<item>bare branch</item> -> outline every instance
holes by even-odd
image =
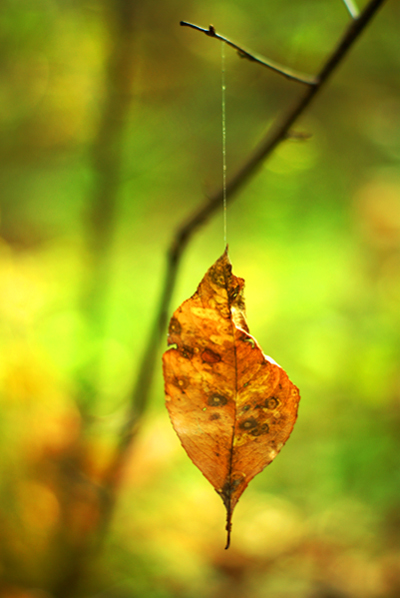
[[[181,20],[180,25],[189,27],[196,30],[204,33],[210,37],[213,37],[223,42],[237,50],[238,53],[241,58],[245,58],[251,61],[259,64],[282,75],[287,78],[307,85],[315,85],[317,81],[311,76],[297,72],[293,70],[282,66],[270,60],[267,60],[253,53],[252,53],[223,36],[217,33],[214,27],[211,24],[208,29],[205,29],[196,25]]]
[[[357,7],[353,1],[354,0],[343,0],[344,3],[350,15],[353,19],[358,19],[359,15],[359,12]]]

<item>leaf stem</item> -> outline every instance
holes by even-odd
[[[270,60],[267,60],[255,54],[250,52],[227,38],[217,33],[214,27],[211,24],[208,29],[203,28],[194,24],[184,21],[180,21],[180,26],[186,26],[204,33],[209,37],[213,37],[225,43],[236,50],[241,58],[245,58],[253,62],[255,62],[271,70],[280,74],[289,79],[308,85],[314,85],[317,83],[316,79],[305,74],[300,73],[288,68],[282,66]]]
[[[226,529],[227,533],[227,539],[225,547],[225,550],[229,549],[231,540],[231,534],[232,524],[231,522],[232,514],[229,508],[227,511]]]

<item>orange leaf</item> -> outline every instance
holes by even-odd
[[[232,515],[236,503],[250,481],[274,459],[289,437],[297,417],[299,393],[283,369],[263,353],[257,342],[249,333],[245,317],[243,292],[244,280],[233,275],[232,268],[226,251],[207,272],[194,295],[176,310],[170,322],[168,344],[173,345],[163,356],[166,402],[173,426],[190,458],[214,487],[224,502],[227,512],[227,548],[229,547]]]

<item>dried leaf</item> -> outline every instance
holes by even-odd
[[[163,355],[166,403],[173,426],[190,458],[214,487],[224,502],[227,512],[227,548],[230,542],[231,521],[233,510],[239,498],[253,477],[267,466],[276,456],[289,437],[296,420],[299,397],[298,389],[292,384],[284,370],[263,353],[257,342],[249,333],[245,317],[243,292],[244,280],[233,275],[232,268],[226,251],[207,272],[194,295],[176,310],[170,322],[168,344],[173,346]]]

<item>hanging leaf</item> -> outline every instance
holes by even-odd
[[[236,503],[250,481],[274,459],[287,440],[296,421],[299,398],[298,389],[292,384],[284,370],[263,353],[257,342],[249,333],[245,317],[243,292],[244,280],[233,275],[227,250],[207,272],[194,295],[183,303],[174,313],[169,326],[168,344],[172,346],[163,355],[166,403],[173,426],[190,458],[214,487],[224,502],[227,512],[227,548],[229,547],[232,515]]]

